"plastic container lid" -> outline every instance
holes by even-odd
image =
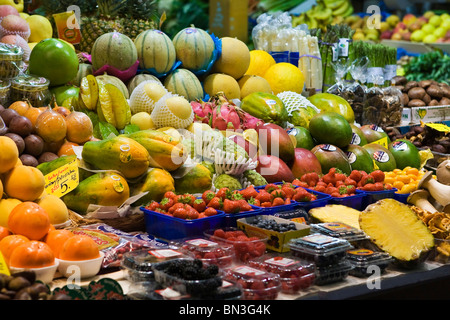
[[[15,89],[31,91],[47,89],[50,83],[50,81],[46,78],[33,75],[21,75],[11,80],[11,87]]]
[[[394,260],[389,254],[385,252],[381,252],[373,251],[369,249],[361,248],[357,248],[359,249],[348,250],[346,259],[353,265],[353,269],[351,272],[352,275],[359,276],[368,276],[372,274],[372,273],[369,269],[370,266],[378,266],[381,272]]]
[[[181,251],[185,254],[193,258],[199,259],[208,264],[215,264],[222,268],[230,266],[233,262],[235,258],[234,247],[230,244],[223,243],[219,243],[214,241],[203,238],[193,238],[189,239],[185,239],[181,241],[173,243],[177,246],[179,246]]]
[[[346,224],[338,222],[327,222],[325,223],[311,224],[311,233],[315,232],[342,239],[344,239],[350,242],[368,239],[368,236],[361,230],[355,228]]]
[[[349,274],[353,267],[351,263],[345,259],[340,262],[335,264],[324,267],[317,267],[316,271],[316,275],[315,284],[321,286],[319,285],[323,285],[338,282],[344,280]]]
[[[318,265],[323,265],[335,263],[346,257],[346,251],[353,248],[349,241],[318,233],[314,233],[300,238],[290,239],[289,244],[291,251],[295,256],[299,256],[307,259],[311,259]]]
[[[21,60],[23,56],[24,52],[22,48],[19,46],[11,44],[1,43],[0,44],[0,60]]]
[[[240,265],[235,267],[227,269],[225,273],[225,280],[233,280],[240,284],[243,289],[244,299],[259,300],[271,300],[276,298],[281,290],[281,284],[280,275],[255,268],[245,265]]]
[[[165,248],[161,249],[146,249],[131,251],[124,254],[121,262],[121,266],[127,273],[127,278],[132,281],[138,282],[139,281],[148,281],[154,279],[152,267],[153,264],[156,263],[172,259],[186,257],[182,252],[172,248]]]
[[[254,259],[249,262],[249,266],[279,275],[282,283],[282,292],[287,293],[294,293],[307,288],[313,284],[315,277],[315,271],[316,267],[313,262],[297,258],[290,255],[282,255],[274,253],[269,253]]]

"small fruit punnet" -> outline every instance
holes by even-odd
[[[379,274],[384,272],[385,270],[394,259],[386,252],[373,251],[369,249],[359,248],[358,249],[348,250],[346,259],[353,265],[353,269],[350,271],[350,275],[361,277],[367,277],[373,274]]]
[[[252,267],[247,265],[241,265],[225,270],[225,280],[235,281],[243,287],[243,296],[244,300],[272,300],[276,299],[281,290],[282,287],[279,275]]]
[[[325,223],[312,224],[310,225],[311,229],[311,233],[319,233],[327,235],[333,237],[337,238],[344,239],[350,242],[354,242],[368,239],[368,236],[361,230],[343,223],[339,222],[323,222]]]
[[[234,247],[230,244],[220,243],[203,238],[196,238],[184,239],[179,242],[177,241],[175,245],[180,246],[180,251],[189,256],[195,259],[200,259],[203,263],[208,264],[213,264],[218,266],[222,268],[230,267],[233,263],[235,258]]]
[[[281,255],[274,253],[269,253],[257,258],[253,259],[249,262],[249,266],[279,275],[281,283],[281,292],[291,294],[296,293],[301,290],[304,290],[311,286],[314,282],[315,276],[315,264],[309,261],[304,260],[288,255]]]

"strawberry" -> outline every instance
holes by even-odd
[[[347,177],[344,182],[346,186],[352,185],[356,186],[357,184],[357,182],[351,178],[349,177]]]
[[[147,210],[154,211],[158,208],[159,208],[160,205],[159,204],[157,201],[152,201],[145,207]]]
[[[234,200],[225,199],[223,202],[223,211],[227,213],[238,213],[239,211],[238,201]]]
[[[163,198],[160,203],[160,208],[166,211],[171,207],[174,205],[174,200],[171,198]]]
[[[259,200],[254,198],[250,198],[248,201],[249,204],[256,206],[260,206],[260,202]]]
[[[244,199],[240,199],[239,201],[238,199],[238,204],[240,211],[240,212],[251,211],[252,209],[251,205],[247,202],[248,201]]]
[[[268,201],[264,202],[261,202],[260,206],[263,207],[272,207],[272,202]]]
[[[356,186],[354,185],[348,185],[347,188],[347,194],[352,195],[356,193]]]
[[[305,188],[309,188],[310,186],[308,184],[297,179],[293,181],[293,184],[297,186],[299,186]]]
[[[261,202],[259,203],[267,202],[271,202],[272,198],[272,195],[268,192],[264,190],[260,190],[258,196],[255,198],[257,199]]]
[[[258,191],[253,187],[255,186],[250,186],[240,191],[240,193],[244,198],[244,199],[248,200],[253,197],[254,198],[256,198],[258,194]]]
[[[385,176],[384,172],[381,170],[375,170],[370,173],[370,176],[372,176],[375,183],[376,182],[384,182]]]
[[[164,194],[163,198],[172,198],[172,199],[176,197],[176,194],[172,191],[168,191]]]
[[[280,189],[281,188],[277,185],[272,183],[268,184],[267,184],[264,189],[266,191],[269,193],[273,192],[272,191]]]
[[[348,178],[349,178],[355,181],[355,182],[359,182],[360,181],[362,177],[362,173],[358,170],[352,170],[352,172],[350,174]]]
[[[204,193],[203,191],[202,198],[205,202],[205,203],[209,203],[209,202],[215,195],[215,193],[211,190],[206,190]]]
[[[272,202],[272,206],[277,206],[284,205],[285,203],[284,199],[280,197],[275,197]]]
[[[208,207],[215,208],[213,209],[221,210],[223,203],[222,199],[216,196],[208,203]]]
[[[366,175],[362,177],[358,184],[358,185],[363,187],[364,186],[367,184],[373,184],[375,182],[372,176],[368,175]]]
[[[203,212],[206,208],[206,202],[202,199],[196,199],[193,204],[193,208],[199,212]]]
[[[284,192],[286,198],[292,198],[293,196],[296,192],[294,188],[286,186],[283,186],[281,190]]]
[[[187,215],[186,219],[191,219],[189,220],[197,219],[199,216],[199,212],[195,209],[194,208],[189,206],[187,210]]]
[[[171,214],[173,214],[174,211],[179,208],[183,208],[186,206],[182,203],[178,202],[176,203],[168,209],[168,212]]]
[[[176,208],[178,209],[174,210],[173,215],[174,217],[182,219],[186,219],[187,215],[188,215],[188,211],[184,208]]]
[[[226,198],[228,198],[228,195],[232,192],[229,190],[230,189],[225,187],[220,189],[216,192],[216,197],[218,197],[222,199],[223,201]]]
[[[286,195],[284,191],[280,189],[276,189],[278,190],[274,190],[269,194],[271,194],[273,198],[280,198],[284,199]]]

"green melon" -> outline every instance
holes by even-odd
[[[195,74],[188,70],[183,68],[181,69],[177,69],[168,75],[164,81],[164,85],[168,91],[179,95],[185,97],[189,101],[194,101],[203,98],[204,94],[202,86],[199,80]]]
[[[79,87],[81,83],[81,79],[85,77],[90,74],[93,74],[92,65],[88,63],[80,63],[79,66],[78,70],[77,75],[74,79],[70,81],[70,84],[75,85]]]
[[[127,100],[129,97],[129,92],[127,87],[124,82],[120,79],[114,76],[106,74],[98,76],[96,76],[96,79],[101,81],[106,84],[107,83],[109,83],[115,86],[120,89],[120,90],[121,91]]]
[[[118,32],[110,32],[102,35],[96,39],[91,51],[91,59],[94,70],[97,70],[106,65],[109,65],[122,71],[128,69],[135,64],[138,58],[136,46],[132,40],[127,36]]]
[[[153,80],[161,83],[161,81],[156,76],[149,74],[138,74],[136,75],[128,81],[127,86],[129,94],[131,95],[133,91],[138,85],[144,81],[151,80]]]
[[[170,71],[175,63],[176,59],[176,52],[172,41],[166,34],[159,30],[152,29],[141,32],[134,41],[137,51],[139,62],[139,67],[142,69],[154,69],[157,74],[162,74],[164,75]]]
[[[207,32],[201,29],[193,27],[188,27],[178,32],[173,39],[173,43],[175,47],[177,59],[181,61],[183,67],[192,71],[199,71],[207,68],[213,57],[215,46],[213,39]]]

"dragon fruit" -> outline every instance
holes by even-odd
[[[214,101],[216,106],[212,109],[212,116],[210,120],[210,127],[220,130],[225,130],[230,129],[234,130],[241,129],[241,120],[238,113],[236,105],[232,102],[227,100],[224,94],[219,93],[209,99]]]
[[[256,127],[264,123],[264,121],[260,119],[253,116],[246,112],[241,109],[238,109],[238,113],[242,123],[241,125],[241,129],[245,130],[250,129],[256,129]]]
[[[213,104],[210,102],[205,102],[201,100],[199,101],[191,101],[191,106],[194,112],[194,120],[200,122],[205,123],[209,123],[209,118],[210,120],[213,108]]]

